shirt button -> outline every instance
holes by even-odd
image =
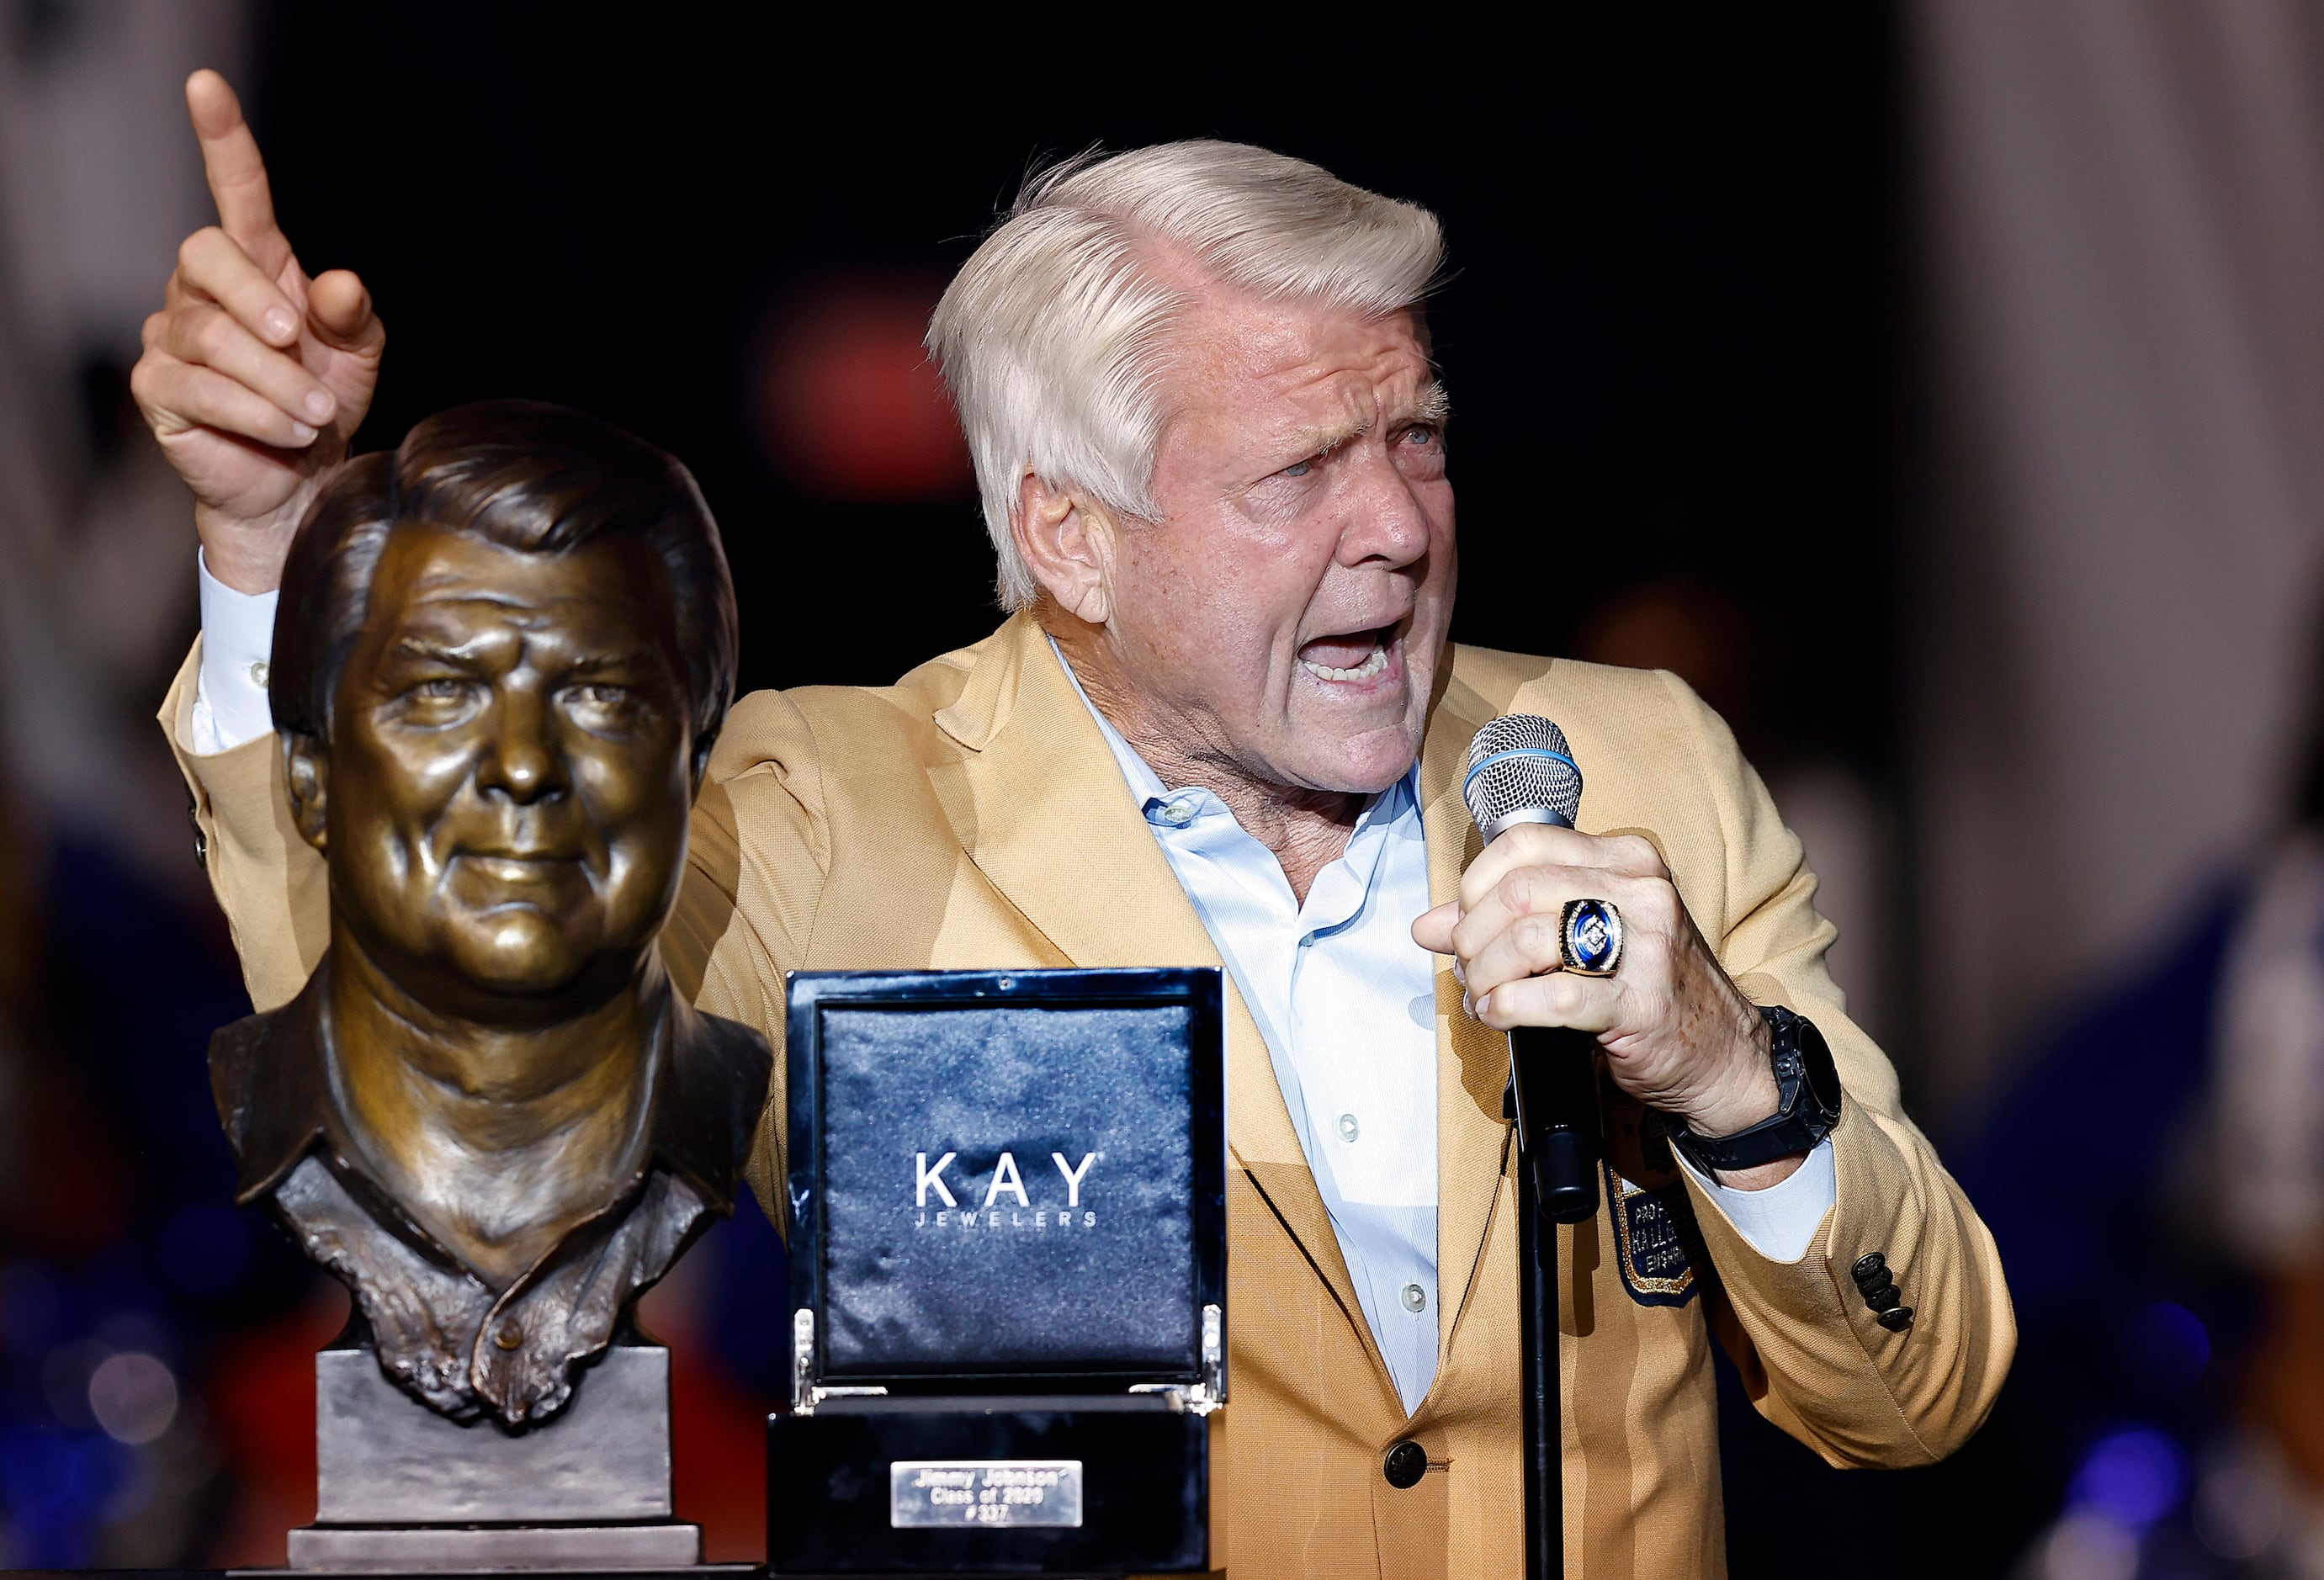
[[[1190,803],[1178,801],[1167,804],[1162,809],[1161,816],[1165,822],[1175,827],[1183,827],[1193,820],[1195,812]]]
[[[1402,1290],[1402,1301],[1407,1311],[1416,1314],[1423,1312],[1426,1309],[1427,1298],[1425,1291],[1418,1283],[1409,1283]]]
[[[1351,1144],[1357,1141],[1360,1132],[1360,1126],[1356,1116],[1351,1114],[1343,1114],[1338,1117],[1337,1125],[1338,1134],[1343,1142]]]
[[[493,1342],[503,1351],[512,1351],[520,1347],[523,1340],[523,1331],[521,1325],[512,1318],[504,1322],[493,1336]]]
[[[267,687],[271,673],[269,663],[263,660],[252,662],[248,667],[249,677],[254,685],[263,690]]]

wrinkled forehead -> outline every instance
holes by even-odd
[[[1414,309],[1379,315],[1313,300],[1267,301],[1239,292],[1212,290],[1193,294],[1174,326],[1162,377],[1175,419],[1221,420],[1305,428],[1431,418],[1443,403],[1421,321]]]

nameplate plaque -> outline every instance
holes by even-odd
[[[931,1527],[1039,1527],[1079,1529],[1083,1522],[1083,1465],[1080,1460],[954,1460],[950,1461],[895,1461],[890,1464],[890,1528]]]

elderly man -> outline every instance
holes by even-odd
[[[1260,149],[1183,142],[1059,169],[1034,181],[945,293],[930,334],[971,440],[1009,618],[992,636],[879,689],[817,688],[745,698],[721,739],[695,819],[689,875],[664,947],[703,1008],[782,1035],[782,973],[797,968],[1224,965],[1230,974],[1231,1403],[1221,1417],[1222,1558],[1240,1575],[1515,1574],[1521,1536],[1517,1238],[1503,1029],[1563,1024],[1597,1035],[1610,1160],[1600,1216],[1562,1235],[1567,1552],[1591,1576],[1714,1575],[1723,1570],[1711,1343],[1729,1348],[1758,1409],[1835,1465],[1923,1465],[1962,1443],[1991,1407],[2015,1340],[1993,1242],[1899,1105],[1893,1070],[1844,1012],[1800,849],[1720,721],[1674,678],[1453,647],[1446,640],[1456,574],[1452,498],[1421,300],[1441,262],[1434,217]],[[189,85],[222,221],[188,242],[135,381],[152,424],[198,496],[206,629],[162,715],[195,793],[210,870],[262,1007],[298,991],[320,937],[312,859],[285,829],[278,770],[253,683],[290,525],[367,404],[384,337],[352,274],[305,275],[273,221],[260,157],[222,80]],[[1582,831],[1524,827],[1480,852],[1458,794],[1462,749],[1480,723],[1511,710],[1554,717],[1591,774]],[[1628,923],[1618,970],[1600,978],[1562,970],[1557,918],[1573,898],[1609,901]],[[1828,1043],[1841,1089],[1826,1106],[1803,1097],[1797,1050]],[[753,1169],[761,1201],[779,1213],[779,1123],[763,1123]]]

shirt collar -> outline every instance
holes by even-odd
[[[209,1060],[213,1095],[237,1160],[236,1201],[245,1205],[267,1194],[309,1152],[327,1143],[328,1098],[323,1015],[332,962],[327,951],[304,988],[287,1006],[223,1027],[211,1040]],[[685,1177],[721,1214],[731,1210],[740,1171],[771,1075],[771,1057],[761,1039],[743,1026],[696,1012],[674,988],[666,997],[649,1098],[650,1134],[648,1169],[659,1165]],[[352,1175],[378,1198],[385,1195],[355,1162],[331,1150],[333,1168]]]

